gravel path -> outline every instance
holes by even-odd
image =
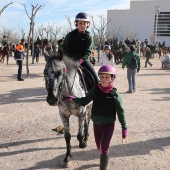
[[[30,64],[30,77],[26,79],[26,68],[24,62],[23,72],[24,82],[16,81],[17,66],[11,56],[8,65],[4,64],[0,64],[0,140],[0,170],[28,170],[63,169],[63,161],[66,151],[64,138],[62,134],[58,134],[51,130],[57,126],[62,125],[58,112],[58,108],[49,106],[45,101],[46,93],[43,77],[43,71],[45,63],[42,57],[39,63]],[[132,94],[127,94],[128,86],[127,87],[126,68],[123,72],[120,65],[117,66],[117,77],[115,81],[115,86],[121,94],[126,114],[129,135],[124,144],[121,144],[121,128],[118,120],[116,123],[116,129],[111,143],[110,152],[109,170],[143,170],[147,169],[152,170],[170,170],[170,94],[170,70],[163,70],[160,68],[161,64],[158,58],[151,60],[154,66],[144,68],[144,60],[141,58],[142,67],[140,72],[137,76],[137,92]],[[96,148],[93,135],[92,122],[90,124],[90,135],[87,148],[81,150],[78,146],[78,142],[76,138],[77,132],[77,117],[71,117],[71,127],[72,139],[71,139],[73,155],[72,167],[67,170],[99,170],[99,153]],[[99,66],[95,66],[95,69],[98,70]]]

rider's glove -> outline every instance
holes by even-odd
[[[122,129],[122,139],[124,139],[128,136],[128,132],[127,129]]]
[[[82,59],[80,59],[79,62],[81,64],[85,61]]]

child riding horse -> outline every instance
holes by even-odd
[[[7,65],[8,65],[10,50],[10,46],[8,43],[3,49],[3,51],[1,46],[0,48],[0,55],[2,55],[1,58],[1,62],[4,63],[5,57],[6,55],[7,57]]]

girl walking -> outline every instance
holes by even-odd
[[[114,55],[113,55],[111,51],[111,47],[109,45],[105,45],[104,49],[104,53],[101,57],[101,64],[104,65],[108,64],[114,67],[115,67]]]
[[[109,157],[109,152],[110,142],[113,136],[114,131],[115,127],[116,115],[117,114],[120,124],[121,122],[122,130],[122,137],[124,140],[127,136],[127,129],[125,117],[125,112],[122,104],[122,100],[116,88],[114,88],[113,81],[116,77],[116,72],[115,68],[110,65],[103,65],[98,71],[100,82],[96,87],[90,91],[89,92],[86,96],[81,98],[77,98],[73,96],[69,96],[64,99],[67,101],[72,101],[82,106],[84,106],[93,101],[92,112],[91,118],[93,122],[93,127],[95,140],[98,151],[99,149],[100,155],[100,170],[107,170],[108,163]]]

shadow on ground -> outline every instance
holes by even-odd
[[[9,93],[4,94],[0,94],[0,105],[6,104],[17,103],[23,103],[38,102],[47,100],[45,99],[47,94],[46,91],[45,87],[40,87],[42,88],[28,88],[20,89],[9,91]]]
[[[165,137],[163,138],[157,138],[144,141],[137,142],[131,143],[123,144],[112,146],[110,148],[110,157],[124,157],[140,155],[145,155],[149,154],[152,150],[164,150],[164,147],[169,146],[170,146],[169,140],[170,142],[170,137]],[[65,156],[65,154],[61,154],[63,155],[58,156],[53,159],[45,161],[38,162],[35,166],[29,167],[30,168],[20,169],[21,170],[42,169],[46,168],[49,169],[59,169],[64,168],[63,165],[63,160]],[[99,151],[96,150],[98,149],[91,149],[93,150],[85,151],[81,150],[76,152],[73,151],[73,161],[90,161],[95,159],[99,159]],[[56,150],[56,152],[59,152],[60,149],[63,149],[63,147],[58,147],[54,148],[34,148],[27,151],[29,152],[43,150]],[[94,164],[90,165],[85,165],[78,168],[76,170],[88,169],[94,167],[98,166],[97,164]],[[75,145],[73,148],[76,147]],[[21,153],[24,151],[19,152]],[[18,153],[18,152],[16,153],[17,155]]]

